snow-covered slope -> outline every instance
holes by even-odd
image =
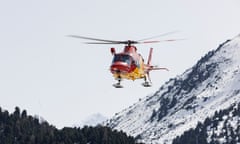
[[[216,110],[228,108],[232,104],[240,101],[240,35],[233,39],[229,40],[222,44],[215,50],[210,52],[200,59],[196,64],[181,75],[173,79],[171,79],[162,86],[155,94],[148,96],[132,106],[115,115],[112,119],[109,120],[104,124],[115,129],[122,130],[130,135],[137,137],[141,141],[145,143],[154,143],[158,144],[165,143],[171,143],[175,137],[181,135],[185,131],[196,126],[199,121],[203,122],[208,116],[212,116]]]

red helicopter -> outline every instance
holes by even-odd
[[[116,53],[115,48],[111,48],[111,53],[113,57],[112,63],[110,67],[110,70],[113,75],[113,76],[117,81],[117,83],[112,85],[116,88],[122,88],[121,81],[124,79],[133,80],[140,79],[144,79],[144,83],[142,85],[145,87],[150,87],[153,85],[152,84],[149,73],[154,70],[164,70],[168,71],[168,69],[151,65],[151,63],[153,48],[150,48],[150,50],[147,62],[145,65],[143,57],[138,53],[135,44],[139,44],[156,43],[166,41],[175,41],[180,39],[173,39],[158,41],[147,41],[147,40],[169,34],[174,32],[169,32],[171,33],[167,33],[160,35],[144,39],[136,41],[131,40],[121,41],[109,40],[94,38],[75,35],[68,35],[71,37],[95,41],[97,42],[88,42],[85,44],[124,44],[125,46],[123,51],[119,53]]]

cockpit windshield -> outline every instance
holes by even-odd
[[[131,56],[124,54],[116,54],[113,59],[113,63],[116,62],[123,62],[128,64],[129,65],[130,65],[132,60]]]

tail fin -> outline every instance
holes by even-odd
[[[152,66],[151,63],[152,58],[153,48],[150,48],[148,59],[147,64],[144,66],[146,67],[145,70],[147,77],[150,83],[151,81],[151,80],[149,72],[153,70],[163,70],[170,71],[166,68],[164,68],[156,66]]]
[[[157,70],[165,70],[170,71],[166,68],[162,68],[157,66],[152,66],[151,63],[152,58],[153,48],[150,48],[148,59],[146,67],[147,68],[146,71]]]
[[[150,66],[151,61],[152,57],[153,48],[150,48],[148,59],[147,64],[148,65]]]

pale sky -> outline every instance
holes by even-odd
[[[39,115],[45,119],[50,123],[60,128],[64,126],[72,126],[78,124],[87,117],[95,113],[100,113],[110,118],[111,116],[137,102],[139,98],[142,98],[155,92],[163,84],[171,78],[181,74],[187,69],[191,67],[203,56],[209,51],[217,48],[219,44],[240,34],[240,0],[234,0],[131,0],[43,0],[39,1],[25,0],[0,0],[0,105],[2,108],[12,112],[16,106],[27,110],[30,115]],[[130,81],[125,80],[122,84],[126,87],[122,89],[116,89],[111,86],[115,82],[109,70],[112,59],[110,48],[115,47],[119,53],[122,49],[123,45],[89,45],[83,44],[84,40],[76,39],[65,36],[68,35],[77,35],[115,40],[137,40],[176,30],[180,32],[156,39],[159,40],[178,38],[187,38],[183,41],[143,45],[137,45],[139,51],[147,60],[148,52],[150,47],[154,47],[153,60],[153,65],[170,68],[170,72],[160,71],[151,73],[153,84],[153,88],[145,88],[141,86],[142,80]]]

